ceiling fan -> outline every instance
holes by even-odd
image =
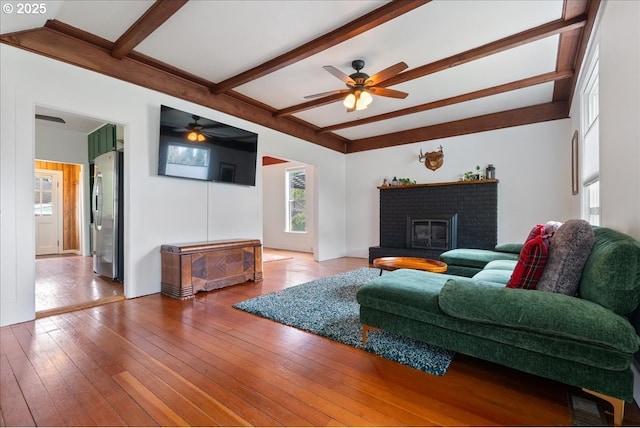
[[[188,123],[185,128],[180,128],[174,129],[174,131],[181,132],[187,132],[187,137],[190,141],[199,142],[203,142],[208,138],[205,134],[203,125],[197,122],[202,118],[196,115],[192,115],[191,117],[195,122]]]
[[[50,121],[52,122],[65,124],[66,122],[65,120],[59,117],[45,115],[39,114],[35,114],[35,118],[41,120]]]
[[[332,65],[322,67],[330,73],[341,80],[347,85],[347,89],[335,90],[307,96],[304,99],[308,99],[337,94],[347,94],[343,102],[348,112],[365,109],[372,102],[372,94],[387,97],[403,99],[407,97],[409,93],[386,88],[383,85],[385,81],[405,70],[408,66],[405,62],[400,62],[385,69],[371,76],[361,71],[365,64],[364,60],[353,60],[352,66],[356,72],[350,75],[347,75]]]

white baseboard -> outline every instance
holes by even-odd
[[[64,250],[59,252],[61,253],[59,254],[70,254],[81,255],[81,254],[80,250]]]

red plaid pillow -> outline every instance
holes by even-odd
[[[531,231],[520,253],[520,256],[512,275],[506,286],[508,288],[512,288],[535,289],[538,282],[543,272],[547,260],[550,234],[545,234],[545,225],[537,225]]]

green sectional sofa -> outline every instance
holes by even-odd
[[[456,249],[445,252],[440,257],[448,266],[447,274],[469,277],[472,277],[486,268],[488,263],[495,261],[513,261],[513,265],[509,265],[512,271],[518,258],[523,244],[500,244],[495,247],[495,250],[469,249]]]
[[[629,319],[640,303],[640,243],[629,236],[607,228],[594,227],[593,246],[582,271],[577,296],[534,290],[505,288],[517,260],[513,252],[475,250],[480,261],[472,278],[448,273],[441,274],[405,269],[386,273],[361,286],[357,293],[364,340],[369,329],[386,330],[448,349],[578,387],[610,402],[614,408],[614,423],[619,426],[622,422],[625,401],[633,402],[633,375],[630,366],[640,345],[640,339]],[[508,254],[505,259],[494,253]]]

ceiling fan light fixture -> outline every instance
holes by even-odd
[[[373,98],[369,92],[365,90],[366,91],[362,91],[359,95],[359,100],[364,107],[362,108],[366,108],[369,104],[370,105],[373,99]]]
[[[343,102],[343,105],[348,109],[352,109],[355,107],[356,103],[356,97],[353,93],[349,93],[345,98]]]
[[[397,75],[408,67],[406,63],[400,62],[385,69],[371,76],[361,71],[365,64],[364,60],[353,60],[352,67],[357,71],[349,76],[335,67],[330,65],[322,67],[331,74],[344,82],[348,89],[344,89],[325,92],[307,96],[305,98],[315,98],[333,96],[335,94],[347,94],[343,100],[343,104],[346,108],[347,112],[351,112],[366,109],[371,103],[373,99],[373,95],[387,97],[402,99],[406,98],[408,94],[405,92],[390,89],[385,86],[385,82]],[[326,100],[324,103],[336,100],[332,97],[331,100]]]
[[[205,141],[206,137],[202,134],[196,131],[190,131],[192,132],[188,133],[187,138],[189,141],[197,142],[201,142]]]

